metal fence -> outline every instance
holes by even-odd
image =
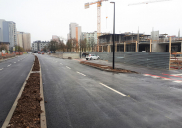
[[[157,53],[153,52],[149,53],[150,52],[116,52],[115,55],[115,62],[127,64],[132,65],[136,65],[148,67],[154,68],[165,69],[169,69],[169,67],[170,53],[166,52],[160,52],[162,53],[156,52]],[[102,52],[90,52],[92,55],[92,53],[98,55],[103,60],[109,60],[107,61],[112,62],[113,58],[113,54],[111,51],[110,53],[106,52],[100,53]]]

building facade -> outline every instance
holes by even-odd
[[[152,34],[151,35],[147,35],[142,33],[127,33],[115,34],[115,52],[150,52],[150,42],[151,44],[151,52],[169,52],[169,42],[170,42],[169,38],[171,37],[171,52],[182,52],[182,38],[174,36],[166,36],[169,34],[159,34],[159,31],[154,31],[150,33]],[[112,52],[113,50],[113,38],[112,34],[106,34],[99,37],[99,52]]]
[[[30,33],[19,32],[18,30],[17,35],[17,45],[23,48],[25,52],[26,51],[30,51],[31,49],[31,37]]]
[[[6,21],[2,19],[0,19],[0,42],[7,42],[9,43],[9,47],[10,51],[12,51],[14,46],[17,45],[17,41],[16,28],[16,23],[11,21]]]
[[[68,39],[76,39],[78,43],[80,41],[81,37],[81,26],[80,26],[76,23],[70,23],[69,26],[69,34],[67,36]]]
[[[42,51],[44,48],[45,46],[47,50],[47,48],[49,43],[49,41],[44,41],[36,40],[38,41],[34,41],[32,44],[32,51],[35,52]]]

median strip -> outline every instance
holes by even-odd
[[[47,128],[46,121],[45,111],[44,100],[43,92],[42,77],[41,70],[37,56],[35,56],[35,59],[34,64],[27,77],[16,99],[5,121],[2,127],[3,128],[19,128],[17,127],[24,128],[22,127],[29,128],[33,127],[38,128]]]
[[[110,87],[102,83],[100,83],[100,84],[109,89],[115,92],[120,95],[125,96],[126,96],[126,95]]]
[[[78,74],[82,74],[80,75],[87,76],[82,73],[78,72],[77,72]]]

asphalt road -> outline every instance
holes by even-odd
[[[143,76],[143,74],[116,74],[103,71],[79,64],[77,60],[60,59],[48,56],[49,55],[38,55],[41,64],[43,79],[44,93],[46,104],[45,103],[47,123],[48,128],[182,128],[182,92],[181,83],[177,83],[170,81]]]
[[[15,58],[4,61],[0,63],[0,127],[3,125],[4,121],[6,118],[17,96],[26,78],[32,67],[33,63],[35,57],[33,55],[29,54],[25,55],[22,55]]]

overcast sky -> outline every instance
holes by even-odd
[[[92,5],[88,9],[84,9],[84,3],[98,1],[96,0],[0,0],[0,19],[4,19],[7,21],[13,21],[16,23],[17,31],[21,31],[31,33],[31,42],[38,40],[50,40],[52,37],[52,35],[55,35],[67,38],[67,33],[69,33],[69,25],[71,22],[75,22],[79,24],[82,28],[82,32],[90,32],[97,31],[97,8],[96,4]],[[116,33],[131,32],[136,33],[139,29],[140,33],[150,34],[153,28],[155,30],[159,30],[159,33],[162,34],[166,33],[170,35],[174,35],[178,36],[179,28],[182,32],[182,0],[173,0],[153,3],[136,5],[128,6],[128,4],[135,3],[150,1],[157,1],[155,0],[113,0],[116,4]],[[109,3],[112,1],[103,2],[101,9],[101,32],[112,32],[113,28],[113,4]],[[108,17],[106,22],[106,16]]]

